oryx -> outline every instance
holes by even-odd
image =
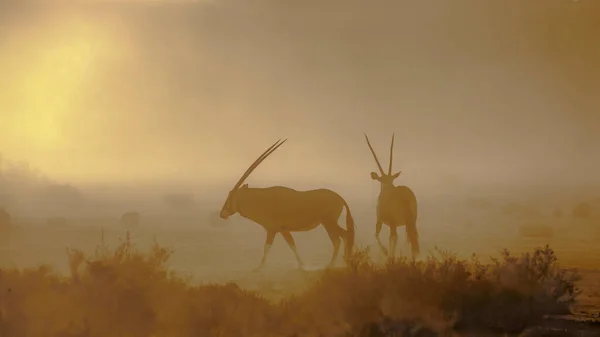
[[[333,245],[333,255],[328,267],[334,266],[338,254],[341,238],[344,239],[345,249],[345,258],[349,257],[353,249],[355,234],[354,222],[348,204],[340,195],[330,189],[319,189],[303,191],[298,191],[291,188],[280,186],[261,188],[248,187],[244,182],[257,166],[286,141],[278,141],[265,151],[246,171],[230,191],[220,213],[220,217],[226,219],[237,212],[243,217],[253,221],[263,227],[267,233],[262,260],[256,270],[260,270],[264,265],[270,248],[276,235],[280,233],[293,251],[295,255],[300,268],[303,269],[303,263],[297,251],[291,232],[311,231],[321,225],[325,228]],[[346,209],[346,230],[338,225],[338,220],[344,208]]]
[[[380,174],[371,171],[371,178],[380,183],[380,191],[377,203],[376,213],[377,217],[376,224],[376,239],[379,246],[384,254],[389,255],[379,237],[383,224],[389,225],[390,231],[389,246],[390,252],[389,257],[394,257],[398,238],[397,227],[404,226],[406,227],[407,240],[410,244],[412,249],[412,257],[415,258],[419,253],[419,249],[418,234],[416,226],[417,214],[417,201],[414,193],[408,186],[394,186],[393,181],[400,175],[402,171],[392,174],[394,135],[392,136],[388,174],[384,173],[383,169],[372,147],[366,134],[365,135],[366,141],[378,167]]]

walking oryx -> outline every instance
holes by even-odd
[[[297,251],[291,232],[310,231],[323,224],[332,242],[334,250],[329,266],[334,266],[341,242],[340,238],[344,239],[345,249],[345,258],[349,257],[353,249],[355,234],[354,222],[348,205],[344,199],[334,191],[327,189],[300,191],[281,186],[276,186],[264,188],[253,188],[243,183],[257,166],[286,141],[278,141],[257,158],[245,172],[229,193],[220,213],[221,218],[226,219],[236,213],[261,225],[267,233],[262,260],[255,270],[259,270],[264,266],[267,255],[277,233],[281,234],[294,253],[300,268],[303,269],[303,263]],[[344,207],[346,208],[346,230],[339,226],[338,221]]]
[[[366,134],[365,135],[366,141],[372,153],[380,172],[380,176],[375,172],[371,172],[371,178],[380,182],[380,192],[377,204],[376,239],[379,246],[385,255],[389,254],[381,242],[379,237],[383,224],[389,225],[390,231],[389,246],[390,252],[390,256],[394,258],[397,242],[397,227],[405,225],[406,227],[407,240],[411,245],[413,259],[419,254],[418,234],[416,226],[417,214],[417,201],[414,193],[408,186],[394,186],[393,181],[400,175],[402,171],[392,174],[394,135],[392,136],[388,174],[384,173],[383,169],[372,147]]]

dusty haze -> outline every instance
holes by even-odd
[[[256,172],[250,182],[322,184],[352,184],[358,188],[373,187],[368,175],[375,167],[362,134],[368,132],[385,166],[391,132],[396,132],[396,168],[404,170],[404,179],[414,185],[436,184],[446,175],[459,175],[464,181],[506,183],[597,182],[599,117],[600,59],[600,3],[591,0],[501,1],[377,1],[366,7],[361,1],[284,3],[276,1],[217,0],[213,1],[75,1],[47,2],[4,1],[0,6],[0,126],[0,149],[8,159],[27,160],[53,178],[76,183],[107,182],[181,182],[233,184],[253,159],[277,138],[289,138],[288,142]]]
[[[600,0],[339,0],[206,0],[202,1],[132,0],[0,0],[0,331],[17,336],[212,336],[366,335],[368,324],[399,323],[407,315],[421,327],[431,319],[439,326],[458,327],[482,317],[497,328],[502,320],[520,322],[535,312],[557,314],[553,305],[568,299],[562,292],[583,289],[571,313],[586,318],[600,318],[600,159]],[[395,132],[394,171],[404,170],[395,183],[410,186],[418,201],[398,213],[416,215],[422,265],[399,262],[383,266],[384,257],[375,240],[379,186],[368,173],[378,170],[362,133],[367,133],[384,167],[388,165],[390,139]],[[265,228],[236,214],[225,221],[218,216],[229,190],[258,155],[278,139],[289,139],[246,180],[252,186],[284,185],[298,189],[329,188],[339,193],[351,209],[355,230],[344,209],[338,223],[348,231],[332,230],[335,200],[328,204],[308,202],[272,209],[274,197],[249,205],[231,198],[237,209],[250,209]],[[337,239],[332,233],[355,233],[355,256],[370,257],[375,265],[321,272],[330,261]],[[523,259],[499,264],[481,279],[479,264],[425,261],[438,247],[468,259],[475,253],[485,264],[503,248],[515,253],[536,252]],[[290,209],[303,209],[306,225],[325,220],[330,232],[323,226],[288,237]],[[249,273],[263,258],[266,228],[279,229],[262,273]],[[584,279],[564,281],[566,270],[546,268],[557,254],[562,267],[579,267]],[[399,227],[398,256],[410,256],[405,227]],[[296,248],[309,270],[297,273]],[[265,301],[286,298],[292,293],[298,296],[280,306]],[[380,238],[389,247],[391,230],[385,225]],[[175,251],[172,257],[154,243]],[[115,251],[97,249],[100,242]],[[130,250],[132,242],[143,254]],[[336,266],[345,266],[340,254]],[[232,282],[249,291],[241,293]]]

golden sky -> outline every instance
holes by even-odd
[[[580,178],[593,175],[598,165],[596,144],[600,144],[600,63],[600,2],[594,0],[500,1],[374,1],[366,8],[363,1],[314,1],[302,2],[222,0],[208,1],[82,1],[34,2],[7,1],[0,5],[0,138],[0,152],[15,160],[27,160],[50,176],[69,181],[121,181],[182,179],[235,181],[255,157],[278,138],[290,139],[256,174],[256,178],[370,182],[368,175],[375,167],[362,134],[367,131],[385,166],[391,132],[396,132],[395,168],[403,169],[408,180],[430,181],[446,171],[480,180]]]

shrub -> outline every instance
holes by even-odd
[[[535,217],[540,216],[540,212],[537,206],[530,204],[524,204],[524,205],[513,202],[511,202],[504,205],[502,209],[503,214],[511,216],[530,217]]]
[[[69,226],[70,222],[69,221],[66,217],[62,216],[54,216],[46,218],[46,225],[50,227],[57,227],[55,228],[65,227]]]
[[[379,266],[370,261],[368,249],[357,249],[345,268],[325,271],[316,284],[304,292],[277,302],[268,301],[259,294],[244,290],[232,283],[224,284],[195,285],[169,271],[166,265],[172,251],[155,244],[147,254],[140,254],[127,236],[117,248],[111,249],[102,243],[90,258],[77,249],[68,251],[71,272],[69,276],[60,276],[47,266],[19,270],[0,270],[0,336],[84,336],[88,337],[123,336],[383,336],[410,330],[419,330],[422,334],[464,329],[494,329],[502,331],[516,331],[538,320],[544,315],[567,312],[578,293],[573,283],[579,278],[574,271],[560,268],[553,251],[547,246],[516,258],[506,250],[490,264],[482,264],[474,257],[470,260],[462,260],[450,253],[436,250],[427,260],[416,262],[400,258]]]
[[[550,238],[554,236],[554,228],[548,225],[540,223],[527,223],[519,226],[519,234],[524,237],[539,238]]]
[[[555,208],[553,214],[555,217],[559,218],[563,217],[563,211],[559,208]]]
[[[572,211],[572,216],[576,218],[578,218],[587,219],[591,217],[592,211],[592,207],[590,203],[585,202],[581,202],[574,207]]]
[[[141,216],[140,213],[136,211],[130,211],[122,214],[120,218],[120,224],[124,226],[125,227],[134,228],[140,225]]]

